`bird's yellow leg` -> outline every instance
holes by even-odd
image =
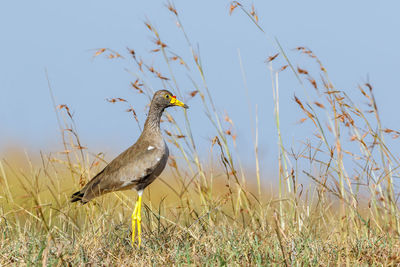
[[[134,210],[131,217],[132,221],[132,240],[131,242],[133,248],[134,245],[135,235],[136,227],[135,226],[137,218],[138,202],[138,201],[137,199]]]
[[[140,249],[141,241],[141,203],[142,197],[140,194],[138,200],[139,204],[138,202],[139,207],[137,213],[137,220],[138,236],[138,246]]]
[[[141,242],[141,204],[142,196],[141,192],[139,192],[139,196],[137,201],[136,202],[134,210],[131,217],[132,219],[132,247],[134,246],[135,238],[136,224],[137,222],[138,234],[138,245],[140,248]]]

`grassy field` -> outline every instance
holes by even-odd
[[[254,152],[256,159],[254,170],[245,169],[240,162],[240,153],[236,151],[234,126],[230,118],[219,115],[206,81],[198,54],[185,33],[178,11],[171,5],[166,6],[179,23],[178,30],[183,34],[192,53],[192,58],[182,58],[163,42],[150,22],[144,23],[155,40],[156,51],[167,66],[165,73],[144,62],[132,49],[123,58],[133,61],[137,69],[137,80],[131,83],[138,93],[151,97],[154,88],[143,80],[141,75],[161,80],[167,89],[173,89],[179,97],[186,93],[179,91],[175,65],[190,64],[201,81],[190,96],[201,98],[205,112],[216,132],[209,143],[211,160],[200,157],[191,130],[191,123],[185,113],[185,124],[180,126],[169,113],[164,116],[164,125],[168,124],[171,131],[165,131],[169,147],[175,147],[177,152],[170,157],[168,170],[145,191],[144,196],[142,248],[131,247],[130,217],[136,196],[134,192],[120,192],[106,195],[83,206],[69,203],[70,194],[84,184],[107,164],[103,154],[94,154],[82,146],[73,118],[67,106],[54,103],[65,149],[56,154],[46,154],[11,157],[7,153],[0,163],[0,265],[28,266],[66,266],[207,265],[275,266],[379,265],[400,265],[400,216],[395,181],[398,177],[399,158],[392,154],[389,143],[385,139],[398,138],[400,132],[382,127],[371,84],[367,83],[359,85],[361,100],[353,101],[346,92],[336,88],[329,78],[327,70],[312,51],[304,47],[297,47],[293,53],[300,53],[316,67],[312,71],[293,66],[277,40],[273,41],[279,51],[266,60],[266,68],[270,69],[275,107],[274,113],[279,147],[276,163],[280,174],[275,178],[276,194],[265,194],[268,190],[262,187],[258,156],[258,136],[255,132]],[[305,92],[304,97],[295,97],[293,102],[305,116],[300,122],[310,128],[310,138],[303,141],[301,152],[285,146],[280,134],[279,95],[279,75],[282,71],[291,72]],[[256,11],[233,1],[230,8],[231,13],[245,13],[261,32]],[[105,48],[97,51],[95,57],[121,58],[121,53]],[[276,69],[271,66],[278,56],[285,63]],[[114,98],[110,102],[126,102],[121,98]],[[298,180],[305,178],[310,187]],[[224,124],[230,124],[232,128],[223,128]]]

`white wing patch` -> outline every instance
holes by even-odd
[[[128,181],[130,180],[126,181],[122,184],[123,185],[120,187],[125,187],[131,185],[132,183],[132,181]]]
[[[148,146],[147,150],[152,150],[156,147],[154,147],[150,145],[151,146]]]

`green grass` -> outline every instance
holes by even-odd
[[[143,209],[143,240],[141,249],[131,246],[130,217],[136,195],[132,192],[122,192],[105,195],[84,206],[69,203],[70,194],[85,183],[105,165],[104,155],[92,153],[81,145],[76,126],[67,106],[54,104],[65,150],[57,154],[12,157],[8,154],[0,162],[0,265],[28,266],[83,265],[104,266],[159,265],[263,266],[392,265],[400,265],[400,218],[394,181],[398,176],[399,161],[391,152],[388,137],[398,138],[399,132],[382,127],[371,84],[367,83],[358,86],[362,101],[354,101],[343,91],[335,87],[322,63],[310,49],[300,47],[295,50],[317,66],[309,70],[294,68],[277,39],[270,40],[277,46],[280,58],[271,57],[270,61],[283,60],[276,70],[269,61],[266,66],[271,74],[279,152],[276,162],[280,174],[273,179],[277,194],[266,194],[267,190],[261,186],[262,176],[259,169],[258,148],[258,125],[254,147],[257,165],[254,170],[244,168],[235,141],[235,126],[229,118],[220,116],[208,87],[199,56],[188,37],[175,7],[168,5],[168,9],[181,25],[177,30],[184,35],[193,57],[185,60],[165,44],[154,26],[146,21],[146,26],[153,36],[159,58],[165,62],[165,69],[157,70],[130,50],[124,60],[133,60],[136,67],[134,87],[138,93],[151,97],[153,91],[151,81],[161,81],[165,88],[173,90],[183,99],[176,73],[176,62],[192,66],[189,75],[196,90],[190,96],[200,98],[206,115],[215,134],[209,143],[213,165],[207,164],[211,158],[200,158],[188,116],[185,112],[184,123],[178,124],[168,113],[164,118],[164,127],[168,129],[166,136],[173,153],[168,170],[145,191]],[[295,147],[281,137],[281,124],[279,94],[279,73],[290,70],[304,92],[292,101],[304,115],[301,123],[310,129],[310,137],[301,141],[301,147]],[[235,14],[242,10],[263,33],[255,10],[234,2],[231,9]],[[121,53],[108,49],[101,49],[94,55],[121,58]],[[108,101],[126,103],[123,98]]]
[[[25,232],[19,233],[14,225],[2,226],[1,251],[1,264],[28,264],[39,265],[45,262],[49,267],[63,262],[75,265],[89,264],[96,265],[148,265],[152,264],[161,265],[188,265],[224,265],[229,264],[250,265],[283,265],[286,262],[281,250],[284,249],[287,263],[299,265],[332,265],[348,263],[352,265],[357,264],[392,264],[399,261],[400,249],[399,244],[394,241],[392,237],[385,235],[375,235],[349,238],[348,240],[340,240],[340,234],[333,234],[329,237],[316,236],[306,231],[298,233],[289,227],[286,231],[281,244],[275,231],[268,226],[255,228],[251,225],[244,225],[221,222],[205,229],[197,225],[192,229],[193,235],[173,227],[160,230],[147,228],[144,234],[144,243],[141,249],[132,248],[130,244],[129,223],[108,223],[103,225],[105,218],[101,223],[97,223],[92,228],[74,232],[53,233],[54,241],[50,239],[48,234],[39,231],[35,232],[32,226],[27,228]]]

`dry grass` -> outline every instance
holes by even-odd
[[[135,197],[134,192],[121,192],[104,196],[84,206],[72,205],[68,200],[72,191],[82,185],[106,164],[102,154],[94,155],[81,145],[75,124],[67,106],[54,103],[65,149],[56,155],[37,155],[35,165],[28,156],[20,164],[8,157],[0,161],[0,265],[101,265],[105,266],[156,265],[328,265],[400,265],[400,218],[394,181],[398,176],[399,161],[390,151],[388,143],[384,141],[385,134],[396,138],[400,133],[382,127],[372,87],[368,82],[358,87],[369,110],[364,111],[343,91],[336,89],[322,64],[310,49],[298,47],[294,53],[302,53],[317,66],[313,71],[293,66],[277,40],[272,40],[280,50],[265,61],[270,70],[275,107],[275,115],[280,152],[278,157],[279,175],[276,179],[279,192],[275,195],[266,195],[261,187],[258,157],[258,136],[255,142],[256,170],[243,170],[236,144],[235,126],[230,118],[219,116],[204,77],[201,61],[185,32],[177,10],[169,3],[167,8],[176,19],[192,53],[192,59],[183,59],[161,40],[159,33],[150,22],[144,23],[154,37],[155,48],[151,53],[158,53],[166,65],[162,71],[147,63],[132,50],[124,57],[118,52],[108,49],[98,50],[94,55],[133,60],[137,70],[132,86],[136,92],[150,97],[153,91],[150,80],[160,80],[167,89],[173,89],[180,98],[184,95],[174,74],[182,66],[191,66],[195,90],[189,93],[190,97],[200,97],[206,114],[216,133],[209,143],[213,165],[207,165],[205,159],[200,158],[186,113],[184,124],[179,124],[167,113],[164,125],[168,124],[167,138],[175,152],[169,162],[169,170],[145,192],[143,222],[144,230],[142,248],[132,248],[130,244],[130,217]],[[294,102],[305,115],[301,122],[310,128],[310,137],[296,150],[286,146],[280,132],[279,97],[279,74],[283,71],[292,71],[305,91],[302,97],[294,97]],[[262,32],[255,7],[248,9],[235,0],[230,7],[230,13],[236,13],[239,7]],[[124,98],[113,98],[110,103],[123,102],[141,127],[135,111]],[[302,176],[313,187],[306,187],[298,181]],[[281,65],[276,70],[271,63],[280,61]]]

